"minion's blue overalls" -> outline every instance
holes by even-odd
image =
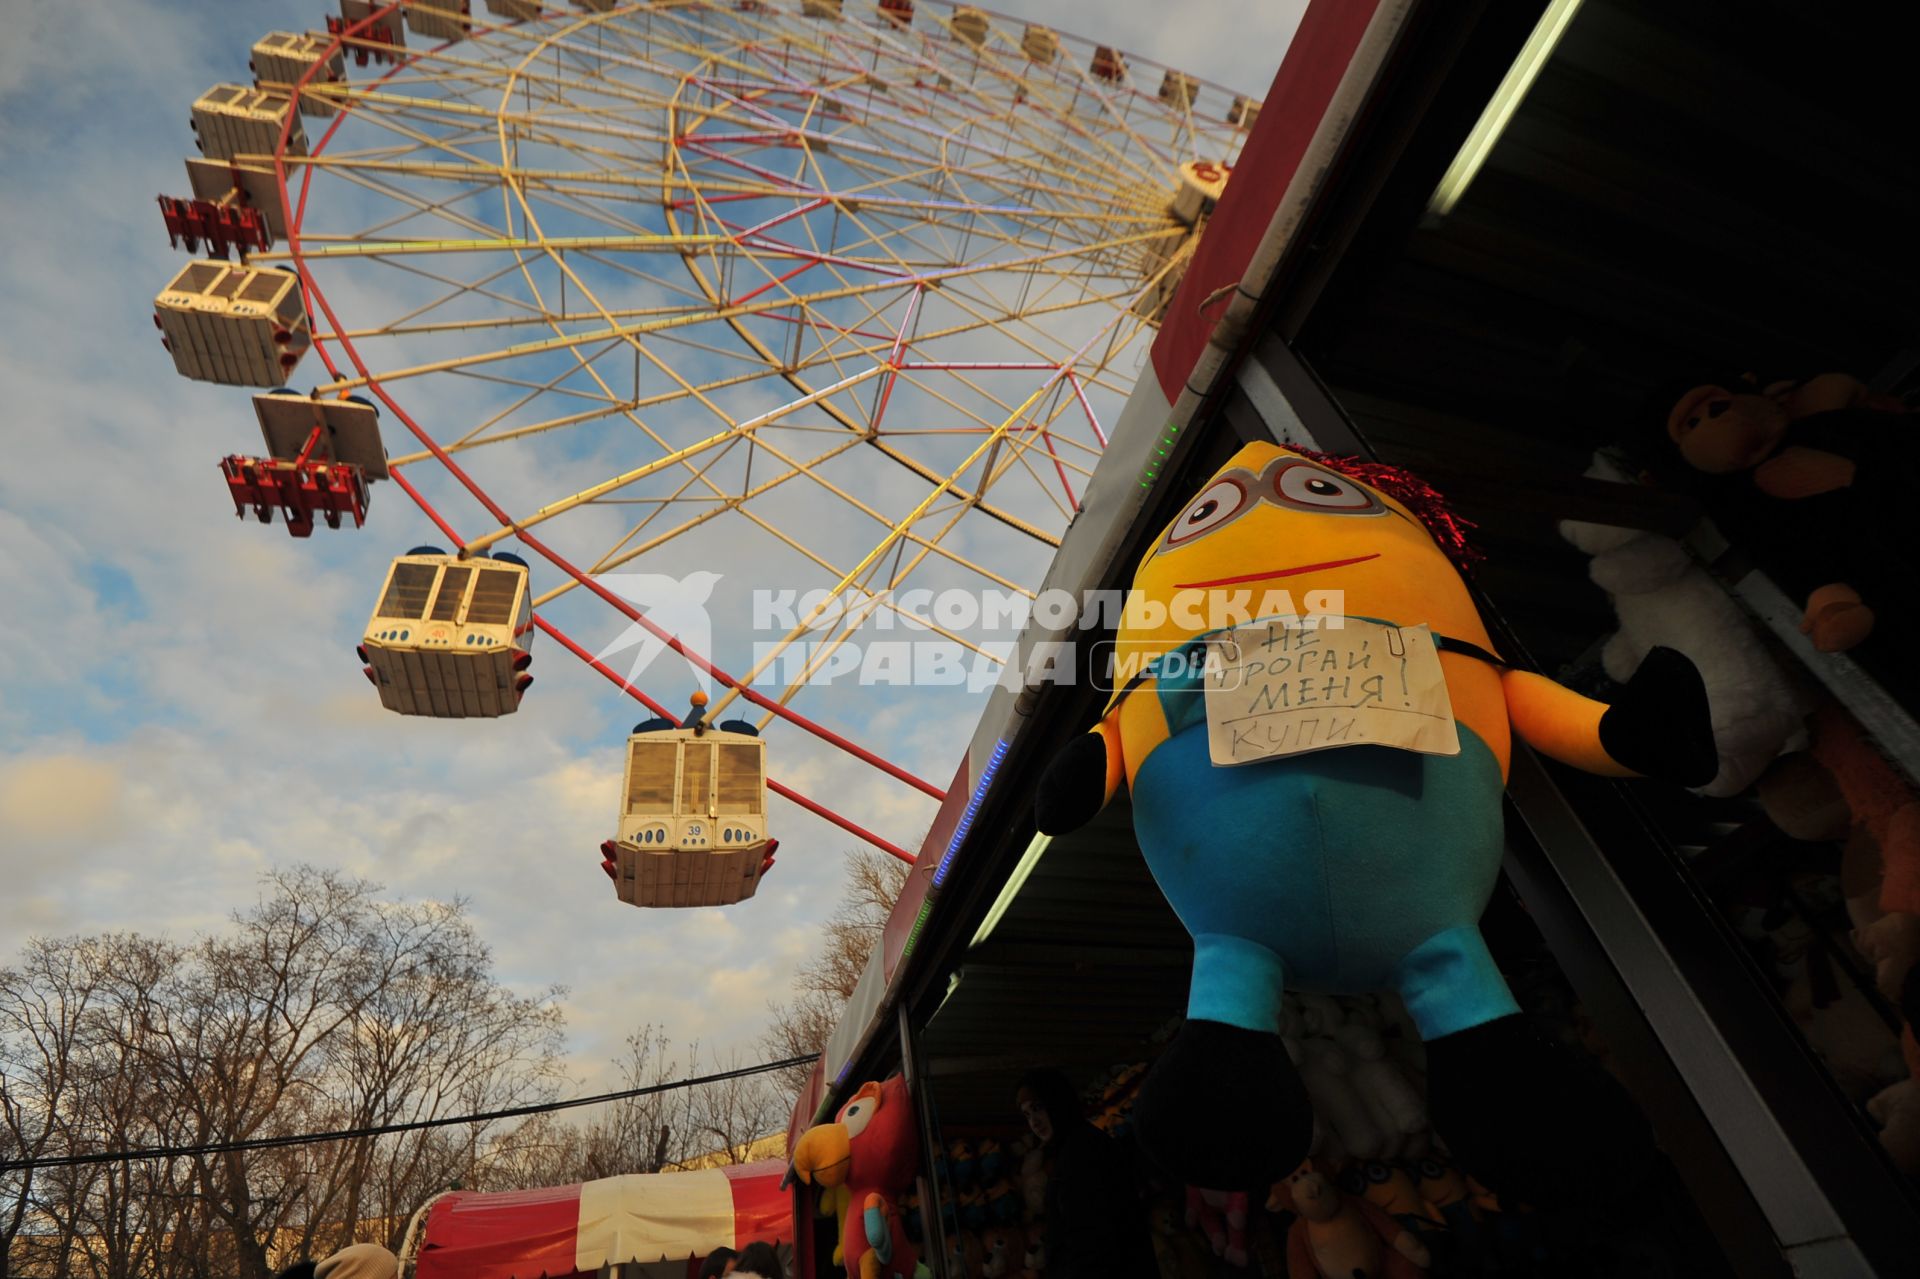
[[[1169,732],[1138,767],[1131,786],[1135,831],[1149,868],[1196,943],[1188,1017],[1277,1033],[1283,987],[1340,992],[1397,988],[1426,1040],[1519,1011],[1477,928],[1499,872],[1503,843],[1500,766],[1485,742],[1461,723],[1459,755],[1439,756],[1370,745],[1349,746],[1228,767],[1211,764],[1200,666],[1201,636],[1177,649],[1188,659],[1132,695],[1156,697]]]

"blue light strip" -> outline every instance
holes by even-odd
[[[954,856],[966,837],[980,805],[1008,748],[1008,742],[997,740],[996,746],[988,761],[952,836],[949,845],[932,877],[932,887],[941,886]]]

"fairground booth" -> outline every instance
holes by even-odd
[[[1368,1200],[1421,1240],[1431,1274],[1911,1275],[1920,1256],[1920,1101],[1908,1017],[1920,898],[1919,741],[1905,649],[1906,493],[1878,490],[1913,479],[1916,175],[1907,41],[1846,6],[1587,0],[1313,0],[1168,311],[1164,329],[1045,584],[1078,593],[1121,589],[1177,519],[1217,518],[1196,496],[1245,445],[1273,443],[1408,468],[1443,492],[1479,557],[1466,576],[1487,631],[1481,657],[1617,704],[1652,649],[1675,648],[1698,667],[1711,704],[1718,771],[1685,784],[1583,773],[1514,740],[1503,810],[1504,864],[1480,930],[1525,1019],[1624,1087],[1661,1153],[1654,1171],[1604,1212],[1530,1216],[1522,1196],[1486,1195],[1431,1130],[1417,1018],[1391,993],[1288,994],[1278,1016],[1316,1112],[1315,1154],[1347,1195]],[[794,1116],[794,1135],[835,1113],[862,1083],[902,1072],[913,1091],[925,1157],[904,1215],[935,1275],[1017,1274],[1029,1267],[1037,1193],[1014,1092],[1029,1067],[1056,1066],[1081,1090],[1088,1117],[1127,1147],[1131,1098],[1187,1013],[1196,947],[1143,859],[1128,787],[1077,829],[1044,836],[1034,813],[1046,769],[1101,719],[1113,691],[1097,656],[1111,632],[1034,622],[1021,650],[1079,673],[996,690],[847,1015]],[[1228,1206],[1141,1171],[1162,1274],[1301,1274],[1285,1199],[1253,1185]],[[833,1227],[799,1188],[802,1270],[828,1275]],[[1179,820],[1242,837],[1201,793]],[[1708,450],[1741,422],[1761,444]],[[1218,1095],[1223,1122],[1250,1103]]]

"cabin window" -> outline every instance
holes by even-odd
[[[672,811],[676,769],[679,753],[677,741],[643,742],[630,744],[627,806],[629,812],[665,813]]]
[[[445,569],[430,614],[430,620],[451,622],[457,619],[458,611],[469,580],[473,574],[473,569],[462,566],[450,566]]]
[[[758,815],[762,806],[762,785],[760,773],[761,750],[757,744],[720,743],[717,748],[719,755],[716,811],[718,815]]]
[[[176,281],[175,287],[183,291],[198,293],[205,293],[210,285],[220,278],[226,267],[209,262],[196,262],[190,264],[183,276]]]
[[[504,625],[513,619],[516,594],[522,578],[520,574],[505,569],[480,569],[478,575],[466,618],[468,624]]]
[[[682,767],[679,811],[684,814],[703,814],[708,811],[712,765],[712,749],[704,743],[689,743],[685,749]]]
[[[286,277],[278,274],[259,273],[247,278],[242,285],[237,296],[242,300],[265,303],[272,301],[282,286],[287,282]]]
[[[401,563],[395,565],[385,594],[375,615],[385,618],[419,619],[423,614],[438,566],[433,564]]]

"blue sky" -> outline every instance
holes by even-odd
[[[260,871],[295,860],[343,868],[413,896],[466,896],[506,978],[528,989],[563,983],[578,1073],[590,1081],[626,1029],[646,1021],[717,1048],[750,1047],[766,1008],[831,906],[846,836],[788,811],[781,863],[754,900],[726,912],[643,915],[614,902],[593,850],[610,831],[622,729],[638,714],[552,645],[535,648],[538,684],[519,715],[491,726],[403,719],[380,711],[350,652],[387,558],[431,532],[394,489],[379,490],[368,529],[293,541],[280,529],[236,522],[214,471],[217,458],[257,440],[243,392],[176,378],[147,317],[152,296],[185,258],[168,247],[153,195],[183,192],[189,103],[211,83],[244,79],[248,45],[264,31],[322,25],[319,0],[139,4],[109,0],[75,13],[46,3],[16,7],[0,50],[0,222],[10,233],[1,267],[0,370],[8,449],[0,489],[0,963],[28,936],[132,928],[186,937],[252,898]],[[1001,9],[1116,44],[1256,95],[1264,91],[1298,16],[1298,1],[1199,0],[1180,6],[1136,0],[1001,0]],[[861,734],[925,777],[946,781],[978,704],[877,697],[853,716]],[[934,809],[927,798],[848,768],[836,756],[794,748],[772,770],[805,790],[832,795],[898,841],[915,847]],[[618,634],[610,619],[581,641],[602,646]]]

